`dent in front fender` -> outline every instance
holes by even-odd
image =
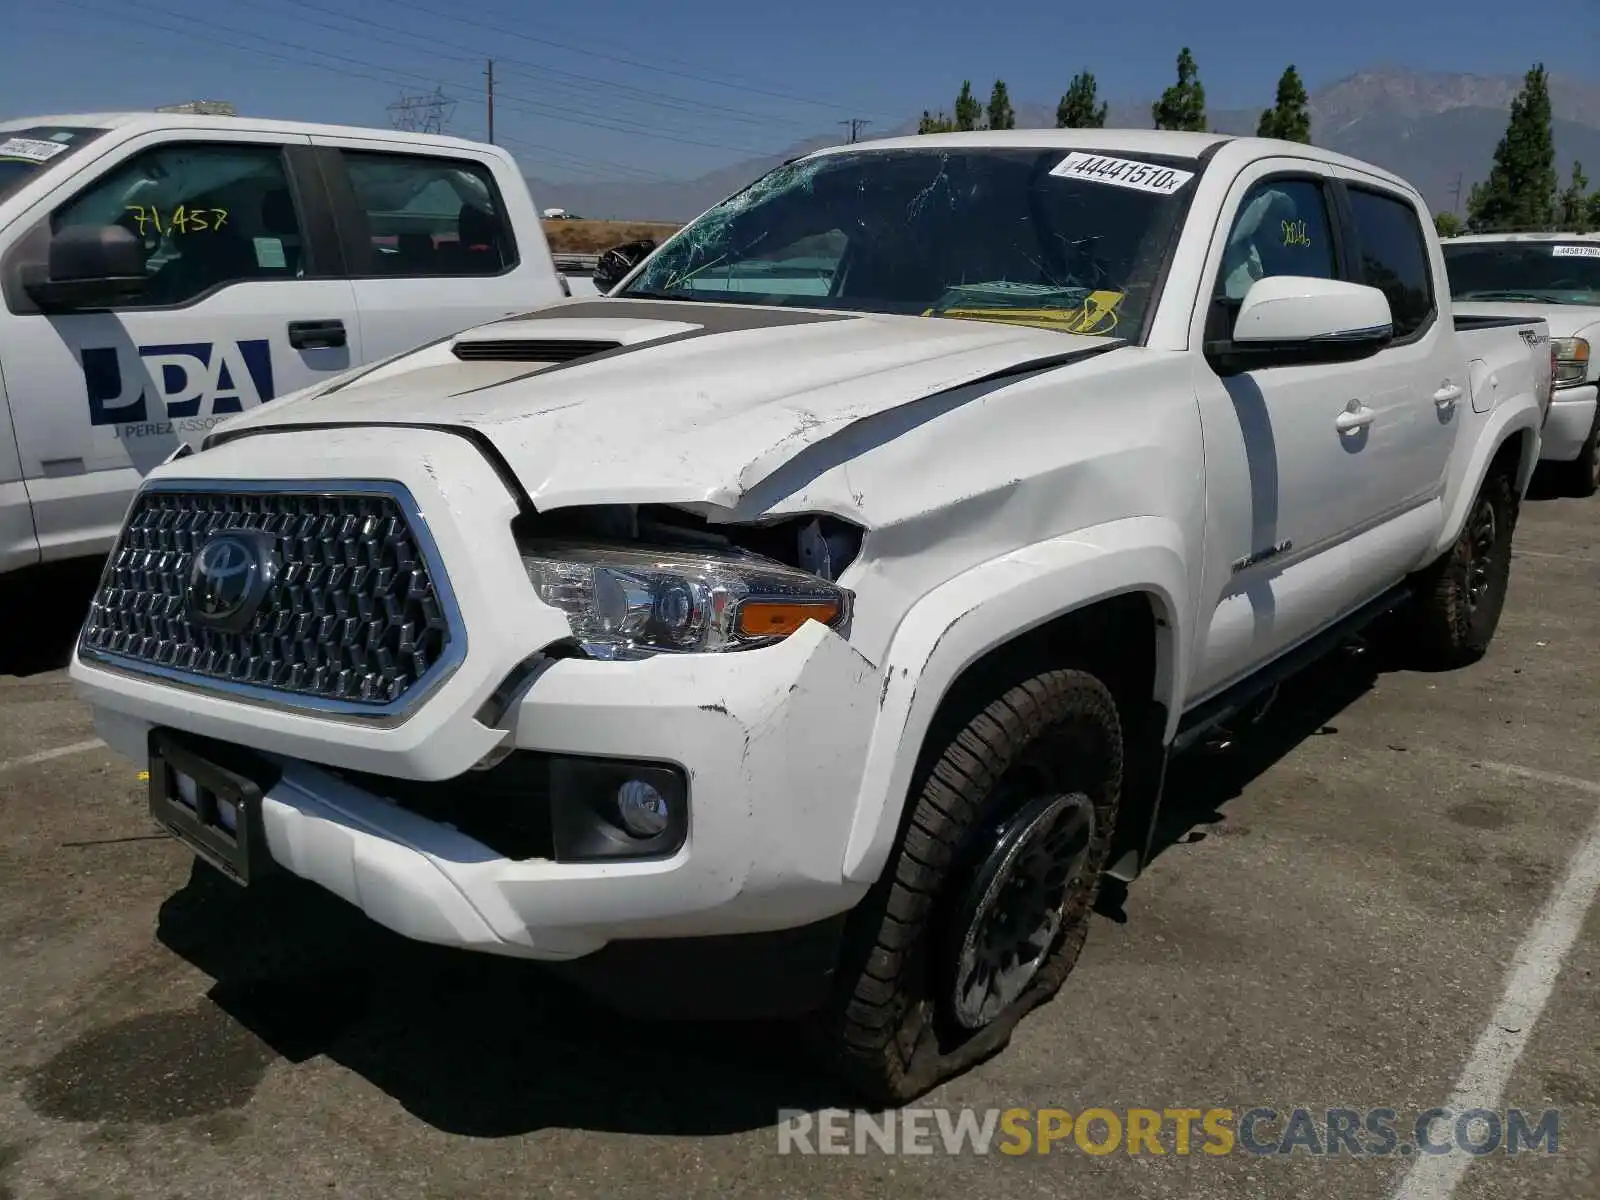
[[[1501,402],[1485,419],[1471,452],[1458,472],[1452,472],[1444,499],[1447,515],[1438,538],[1420,566],[1425,566],[1450,549],[1463,529],[1470,509],[1481,488],[1491,462],[1507,441],[1525,431],[1530,435],[1521,449],[1516,476],[1516,492],[1519,497],[1525,495],[1541,453],[1541,430],[1543,411],[1537,399],[1529,393]]]
[[[1196,559],[1176,524],[1158,517],[1137,517],[1110,523],[1019,550],[963,573],[920,600],[898,627],[885,659],[883,689],[843,867],[845,879],[868,883],[879,876],[892,849],[923,740],[941,703],[963,671],[992,650],[1056,618],[1120,594],[1143,592],[1153,597],[1158,622],[1154,698],[1168,707],[1167,742],[1172,738],[1180,708],[1177,697],[1191,651],[1192,631],[1190,565]]]

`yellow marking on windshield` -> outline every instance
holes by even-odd
[[[943,310],[930,309],[923,315],[934,315],[958,319],[981,320],[1031,326],[1060,332],[1103,335],[1111,333],[1117,326],[1117,309],[1126,295],[1120,291],[1095,291],[1088,296],[1081,307],[1076,309],[1046,308],[986,307],[973,306]]]

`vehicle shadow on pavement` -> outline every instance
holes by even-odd
[[[547,1128],[694,1136],[742,1132],[776,1125],[782,1108],[814,1109],[851,1103],[802,1053],[793,1025],[644,1022],[615,1015],[534,963],[417,944],[393,935],[323,889],[291,879],[247,892],[197,863],[186,886],[161,907],[157,934],[162,943],[214,979],[209,998],[281,1057],[297,1064],[322,1055],[361,1076],[427,1124],[444,1132],[483,1138],[511,1137]]]
[[[1383,673],[1403,667],[1380,643],[1352,642],[1283,684],[1277,697],[1257,723],[1237,730],[1231,744],[1220,750],[1197,749],[1171,761],[1153,841],[1152,860],[1175,846],[1204,840],[1208,829],[1225,823],[1224,805],[1308,738],[1338,735],[1337,716],[1369,691]]]
[[[649,1022],[616,1015],[534,963],[420,945],[389,933],[339,898],[289,876],[245,891],[197,863],[186,886],[162,905],[157,934],[162,943],[215,980],[208,997],[277,1054],[296,1064],[322,1055],[363,1077],[433,1128],[463,1136],[497,1138],[556,1128],[666,1135],[715,1135],[771,1127],[782,1110],[851,1106],[852,1100],[808,1058],[794,1024]],[[1154,853],[1201,838],[1224,819],[1223,805],[1307,737],[1337,733],[1333,720],[1387,669],[1378,650],[1333,655],[1286,685],[1265,716],[1224,753],[1194,752],[1172,764]],[[1106,888],[1099,907],[1102,915],[1127,920]]]
[[[0,638],[0,676],[24,677],[62,669],[69,664],[75,642],[83,625],[105,560],[90,559],[33,567],[0,576],[0,611],[7,619],[1,624],[6,631]]]

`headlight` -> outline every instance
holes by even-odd
[[[766,646],[795,632],[809,619],[839,630],[849,619],[852,593],[804,571],[752,555],[699,553],[666,548],[611,547],[547,542],[522,546],[523,563],[541,601],[565,612],[573,635],[593,657],[639,658],[662,652],[718,652]]]
[[[1587,379],[1590,356],[1590,343],[1584,338],[1552,338],[1551,342],[1555,359],[1555,387],[1572,386],[1583,383]]]

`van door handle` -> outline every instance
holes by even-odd
[[[347,344],[347,335],[342,319],[291,321],[288,325],[288,337],[291,347],[298,349],[330,348],[343,347]]]
[[[1459,385],[1448,382],[1435,392],[1433,398],[1436,406],[1442,410],[1452,406],[1463,396],[1463,388]]]
[[[1336,426],[1342,435],[1352,433],[1372,424],[1376,415],[1376,411],[1353,400],[1350,407],[1336,418]]]

